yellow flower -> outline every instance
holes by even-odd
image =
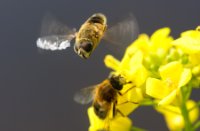
[[[128,81],[130,81],[134,84],[131,86],[135,86],[138,87],[142,85],[145,81],[148,75],[148,73],[144,66],[142,64],[143,59],[143,55],[141,51],[140,50],[136,50],[133,52],[129,52],[127,51],[124,56],[121,62],[112,56],[111,55],[107,55],[104,60],[106,66],[112,69],[118,73],[124,76],[127,80]]]
[[[167,123],[168,128],[172,131],[182,130],[184,127],[184,120],[182,116],[180,108],[175,106],[168,105],[166,106],[159,106],[156,108],[158,112],[162,113],[164,115],[166,123]],[[186,106],[189,112],[189,118],[191,122],[192,123],[193,123],[197,120],[199,115],[199,111],[198,107],[194,101],[190,100],[189,99],[186,103]]]
[[[176,47],[184,52],[184,53],[189,54],[188,58],[190,63],[189,64],[193,66],[194,64],[194,66],[200,64],[199,58],[200,54],[200,32],[197,27],[197,29],[196,30],[192,30],[186,31],[181,34],[181,37],[172,42],[172,44],[176,46]]]
[[[173,41],[172,44],[176,46],[182,50],[184,52],[190,54],[200,53],[200,31],[196,30],[188,30],[190,31],[186,31],[181,34],[181,37]]]
[[[169,37],[170,29],[171,28],[166,27],[164,28],[162,28],[158,30],[154,33],[153,34],[151,37],[151,39],[150,39],[152,44],[150,50],[153,52],[157,52],[157,54],[163,54],[161,53],[165,52],[165,54],[172,45],[171,46],[171,42],[173,39],[170,35]]]
[[[123,95],[118,95],[117,100],[116,109],[120,111],[124,116],[126,116],[130,114],[132,112],[139,106],[139,102],[143,100],[143,94],[141,88],[139,88],[135,87],[131,88],[131,85],[124,85],[122,91],[119,92]],[[121,114],[119,113],[116,115],[121,116]]]
[[[180,62],[174,61],[175,62],[171,62],[166,65],[162,66],[159,68],[159,72],[161,77],[161,80],[154,78],[148,78],[146,84],[146,94],[159,100],[159,103],[157,104],[162,105],[169,104],[179,95],[180,89],[180,88],[188,83],[191,78],[191,73],[190,69],[183,68],[182,64]]]
[[[88,110],[88,114],[90,123],[89,131],[97,131],[101,130],[106,129],[110,131],[130,131],[132,124],[131,120],[127,117],[121,117],[109,118],[109,117],[104,120],[100,119],[94,112],[93,106],[92,108],[91,106]]]
[[[141,34],[136,41],[135,41],[127,48],[126,52],[133,52],[131,53],[135,52],[135,50],[139,50],[142,52],[143,56],[143,62],[144,66],[148,69],[157,69],[157,67],[163,63],[164,58],[167,54],[169,50],[172,46],[171,43],[173,40],[173,39],[170,35],[169,37],[170,29],[171,28],[164,27],[166,28],[162,28],[154,32],[150,38],[145,34]]]
[[[128,115],[139,106],[139,100],[140,102],[143,98],[143,96],[140,88],[131,88],[128,84],[124,86],[122,91],[120,91],[121,95],[119,94],[117,97],[117,104],[115,105],[116,113],[114,117],[113,114],[113,102],[107,116],[105,120],[100,119],[95,113],[93,107],[90,107],[88,110],[88,114],[90,122],[90,126],[89,131],[94,131],[102,129],[108,129],[109,127],[109,131],[129,131],[131,126],[131,120],[127,117],[126,116]]]
[[[170,35],[169,37],[170,29],[171,28],[166,27],[164,28],[158,29],[158,30],[154,32],[150,38],[146,35],[144,34],[140,35],[138,39],[134,42],[133,42],[132,46],[134,46],[142,51],[145,55],[145,56],[150,54],[154,54],[161,55],[165,54],[172,45],[171,46],[171,42],[173,39]],[[131,46],[130,47],[131,49]]]
[[[116,59],[112,56],[111,55],[107,55],[105,58],[105,62],[106,66],[116,71],[114,72],[120,74],[127,79],[128,82],[132,81],[131,82],[131,83],[124,85],[121,91],[120,92],[124,95],[119,95],[117,100],[118,102],[119,103],[115,106],[126,116],[128,115],[133,111],[139,106],[139,102],[142,101],[143,97],[143,92],[144,92],[142,88],[139,87],[143,84],[144,84],[148,74],[147,71],[142,64],[143,55],[141,51],[137,50],[134,53],[130,52],[126,52],[121,62]],[[123,103],[125,104],[120,104]],[[136,103],[138,104],[133,104]]]
[[[189,56],[189,62],[191,63],[188,63],[192,66],[191,67],[200,65],[200,59],[199,61],[200,51],[199,53],[191,54]]]
[[[127,80],[133,82],[125,85],[124,85],[122,90],[120,91],[122,95],[120,96],[119,94],[118,99],[118,103],[116,106],[118,109],[119,110],[126,116],[128,115],[133,111],[139,106],[139,102],[142,101],[143,97],[143,89],[139,87],[145,82],[145,81],[148,75],[147,71],[142,64],[143,55],[141,51],[137,50],[133,51],[134,50],[128,51],[127,50],[121,62],[114,58],[113,56],[109,55],[106,56],[104,61],[107,67],[111,68],[111,69],[115,70],[115,72],[120,74],[126,78]],[[125,104],[120,104],[123,103]],[[133,104],[136,103],[138,104]]]
[[[127,79],[133,82],[134,82],[137,87],[142,85],[145,82],[148,75],[148,71],[145,67],[147,64],[149,67],[153,65],[153,66],[162,62],[159,61],[162,61],[164,56],[172,45],[170,44],[173,39],[173,38],[169,36],[170,30],[168,27],[157,30],[150,38],[145,34],[141,34],[136,41],[134,41],[131,45],[127,47],[126,51],[122,60],[120,61],[113,57],[114,56],[108,55],[106,56],[104,61],[106,65],[106,66],[127,77]]]

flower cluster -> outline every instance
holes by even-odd
[[[111,55],[107,55],[104,61],[106,66],[111,69],[116,73],[122,75],[126,80],[131,82],[131,83],[124,85],[121,91],[120,91],[122,95],[117,97],[117,103],[115,109],[119,110],[124,115],[122,116],[119,112],[116,116],[112,116],[113,112],[110,111],[108,119],[102,120],[96,116],[92,107],[88,108],[88,113],[90,121],[90,131],[95,131],[100,130],[104,127],[109,126],[109,131],[130,131],[132,123],[128,116],[131,113],[137,108],[141,106],[153,106],[155,110],[164,115],[169,130],[184,130],[192,131],[198,128],[200,121],[196,122],[198,118],[199,109],[198,107],[200,102],[196,102],[190,99],[190,96],[193,89],[200,87],[200,26],[195,30],[186,31],[181,34],[180,38],[174,39],[170,36],[170,29],[166,27],[158,30],[150,37],[146,34],[142,34],[129,46],[127,48],[121,61],[118,60]]]

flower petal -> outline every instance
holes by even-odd
[[[142,92],[140,88],[133,87],[135,88],[133,88],[127,92],[125,91],[121,93],[125,93],[123,95],[119,95],[118,98],[116,108],[125,116],[129,115],[132,112],[139,106],[139,103],[143,98]]]
[[[130,79],[129,77],[130,81],[131,81],[138,87],[145,83],[146,80],[148,76],[148,74],[147,69],[143,66],[141,65],[137,67],[132,67],[130,71],[129,70],[129,75]]]
[[[111,55],[106,55],[105,59],[104,57],[104,62],[106,66],[114,70],[117,70],[119,68],[120,62],[115,58]]]
[[[163,105],[161,106],[171,104],[176,97],[177,95],[177,90],[172,91],[168,96],[167,96],[161,100],[158,104],[159,106]]]
[[[110,131],[130,131],[132,124],[131,120],[127,117],[118,117],[113,120],[112,121],[110,125]]]
[[[184,32],[181,34],[181,38],[179,38],[172,42],[172,44],[178,47],[186,53],[192,54],[195,53],[199,53],[200,51],[200,32],[198,31],[193,30],[189,30],[189,31]]]
[[[170,92],[169,88],[166,86],[165,87],[165,83],[160,80],[153,78],[148,78],[146,82],[146,94],[147,94],[152,97],[156,98],[161,99],[167,96]]]
[[[160,67],[159,70],[159,74],[160,72],[161,77],[163,80],[167,80],[170,79],[174,84],[178,84],[180,77],[181,74],[183,70],[183,68],[180,62],[176,61],[172,62],[171,62],[165,65]]]
[[[184,69],[181,75],[180,82],[179,80],[178,87],[181,87],[187,84],[190,80],[192,76],[191,70],[189,69]]]
[[[200,51],[200,40],[196,40],[191,38],[180,38],[176,40],[171,44],[175,44],[173,45],[177,46],[186,53],[191,54],[195,53],[199,53]]]
[[[88,112],[90,123],[89,131],[95,131],[105,129],[107,126],[110,130],[108,131],[130,131],[131,125],[132,127],[132,123],[131,120],[127,117],[114,117],[116,118],[102,120],[98,118],[94,112],[93,106],[92,108],[91,106],[88,110]]]
[[[156,41],[167,37],[168,36],[170,32],[170,28],[166,27],[164,28],[162,28],[156,31],[152,34],[151,39],[152,41]]]

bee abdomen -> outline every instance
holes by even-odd
[[[102,25],[106,24],[106,18],[103,14],[99,13],[98,14],[94,14],[90,19],[89,17],[89,22],[91,23],[95,23],[104,24]]]
[[[99,104],[100,103],[94,102],[93,105],[95,114],[101,119],[105,119],[107,115],[108,111],[108,110],[103,109]]]
[[[91,18],[89,22],[94,23],[98,23],[102,24],[103,22],[104,21],[100,18],[98,17],[95,17]]]

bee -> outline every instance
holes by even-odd
[[[117,112],[124,116],[122,112],[120,112],[117,108],[116,110],[117,100],[118,95],[124,95],[119,91],[123,89],[123,85],[131,83],[131,81],[126,81],[126,79],[120,75],[118,74],[111,74],[110,76],[101,83],[97,85],[92,86],[81,89],[80,91],[75,94],[74,99],[77,102],[81,104],[87,104],[91,102],[93,99],[93,103],[92,103],[95,114],[101,119],[104,120],[108,117],[108,113],[111,111],[113,112],[112,116],[115,117]],[[133,88],[134,88],[134,86],[130,88],[124,93],[126,93]],[[130,102],[136,104],[138,103],[136,102]],[[121,102],[120,104],[122,104]]]
[[[107,19],[104,14],[98,13],[93,15],[81,26],[81,27],[78,32],[76,36],[75,44],[74,46],[74,50],[77,54],[83,58],[87,59],[93,51],[97,46],[102,38],[106,30],[107,26]]]
[[[114,44],[117,45],[123,45],[123,43],[128,43],[132,42],[134,38],[135,38],[138,31],[137,24],[135,18],[132,16],[119,23],[112,27],[107,30],[107,18],[104,14],[100,13],[95,13],[84,22],[78,31],[77,32],[75,28],[73,29],[72,29],[63,24],[54,18],[50,15],[47,15],[44,19],[42,25],[41,37],[38,38],[36,43],[38,48],[55,51],[56,50],[61,50],[65,49],[70,46],[70,42],[74,39],[75,39],[74,50],[79,56],[87,60],[103,38],[109,42]]]

